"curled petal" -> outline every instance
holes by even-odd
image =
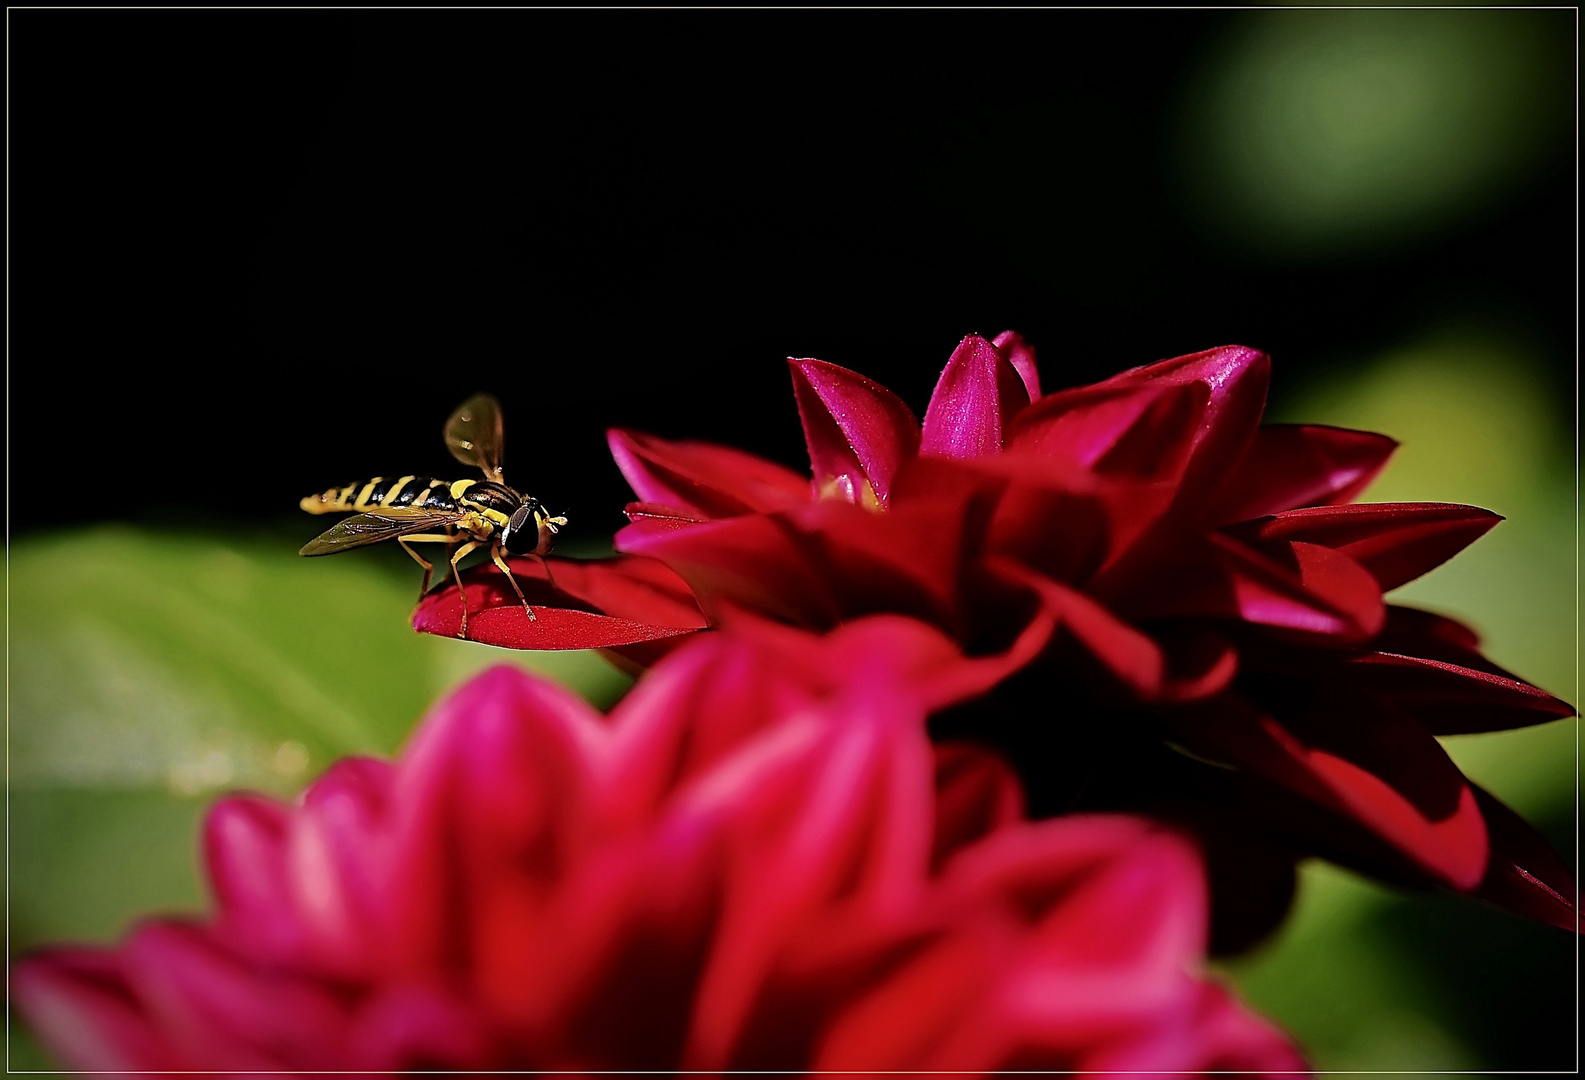
[[[1398,445],[1394,439],[1376,433],[1318,425],[1270,424],[1258,428],[1247,452],[1225,481],[1207,519],[1212,523],[1236,522],[1301,507],[1351,502],[1376,477]]]
[[[1324,546],[1347,554],[1375,577],[1382,591],[1393,589],[1445,562],[1501,521],[1501,516],[1476,507],[1434,503],[1385,503],[1319,507],[1292,510],[1230,528],[1228,532],[1252,543],[1271,540],[1300,541]]]
[[[1013,416],[1029,404],[1030,396],[1023,377],[996,346],[973,334],[959,344],[942,373],[925,414],[919,452],[966,459],[996,453],[1003,448],[1006,429]]]
[[[904,402],[884,386],[844,368],[813,359],[789,359],[793,387],[810,456],[816,495],[831,493],[855,503],[884,506],[888,502],[892,480],[901,464],[918,453],[920,424]]]
[[[769,511],[802,503],[808,499],[808,482],[789,469],[736,449],[697,441],[671,441],[636,432],[613,428],[608,433],[608,443],[616,463],[642,501],[682,508],[708,518]]]
[[[1018,373],[1024,384],[1028,398],[1032,402],[1042,397],[1038,373],[1035,350],[1016,332],[1009,330],[998,335],[993,342]]]

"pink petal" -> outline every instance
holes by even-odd
[[[919,452],[966,459],[996,453],[1003,448],[1005,430],[1012,417],[1029,404],[1029,393],[1018,371],[996,346],[973,334],[960,344],[949,360],[934,391],[924,419]]]
[[[1476,893],[1479,897],[1527,917],[1578,933],[1581,925],[1577,908],[1577,887],[1566,863],[1536,831],[1517,814],[1481,788],[1475,786],[1474,791],[1491,837],[1492,851],[1488,870]]]
[[[750,1010],[791,930],[838,897],[886,908],[908,900],[908,879],[924,866],[929,853],[930,748],[922,727],[854,723],[832,726],[793,758],[777,777],[765,776],[734,817],[735,849],[744,853],[730,884],[708,970],[700,986],[684,1063],[686,1068],[764,1067],[734,1052],[750,1018]]]
[[[828,493],[862,505],[887,504],[892,480],[901,464],[918,453],[920,424],[902,400],[882,385],[844,368],[812,359],[789,359],[793,385],[813,471],[813,483],[816,496]]]
[[[217,906],[220,933],[245,948],[254,947],[267,956],[300,956],[308,947],[308,931],[299,921],[289,884],[287,847],[292,820],[288,807],[257,795],[231,795],[215,804],[205,818],[202,837],[206,863]]]
[[[1018,373],[1024,384],[1028,398],[1032,402],[1040,398],[1041,394],[1035,350],[1016,332],[1009,330],[998,335],[993,342]]]
[[[537,898],[580,856],[595,820],[593,795],[609,755],[608,734],[597,713],[571,691],[508,666],[498,666],[473,679],[435,708],[401,756],[393,799],[400,812],[386,829],[392,854],[385,880],[386,967],[389,974],[415,976],[432,971],[476,968],[505,943],[481,935],[491,927],[478,904],[527,888]]]
[[[345,1060],[345,1010],[324,985],[279,971],[259,971],[218,946],[201,928],[173,923],[147,923],[135,930],[122,947],[128,982],[167,1044],[181,1048],[192,1068],[277,1072],[316,1065],[333,1068]]]
[[[473,1003],[431,985],[400,983],[381,986],[361,1001],[348,1030],[349,1067],[360,1072],[380,1072],[430,1068],[442,1062],[454,1070],[481,1070],[489,1066],[491,1043],[483,1021]]]
[[[642,501],[678,507],[708,518],[769,511],[807,502],[809,495],[807,480],[788,469],[737,449],[696,441],[670,441],[637,432],[613,429],[608,432],[608,442],[616,463]]]
[[[1305,506],[1327,505],[1350,502],[1375,478],[1398,444],[1387,436],[1361,431],[1316,425],[1278,425],[1259,427],[1246,453],[1224,482],[1207,519],[1216,524],[1239,521]]]
[[[1471,506],[1431,503],[1383,503],[1296,509],[1229,528],[1227,532],[1253,544],[1271,540],[1301,541],[1341,551],[1374,575],[1382,591],[1393,589],[1421,575],[1444,562],[1492,528],[1502,517],[1491,512]]]
[[[1171,1020],[1142,1031],[1133,1040],[1120,1040],[1084,1062],[1085,1069],[1108,1074],[1149,1073],[1252,1073],[1263,1076],[1288,1072],[1309,1073],[1306,1064],[1289,1039],[1273,1026],[1250,1014],[1227,990],[1209,981],[1187,989],[1189,1001],[1179,1006]]]
[[[10,982],[13,1002],[34,1033],[61,1056],[66,1066],[85,1071],[159,1073],[193,1068],[193,1062],[151,1024],[125,977],[122,955],[107,949],[61,948],[22,957],[11,967]]]

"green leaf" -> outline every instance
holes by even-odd
[[[221,792],[242,788],[290,796],[341,755],[394,753],[429,706],[451,686],[493,663],[508,662],[547,674],[604,707],[621,695],[630,680],[592,653],[522,654],[418,635],[409,626],[417,574],[396,573],[380,558],[299,559],[290,539],[202,537],[103,527],[18,541],[10,551],[9,865],[12,951],[53,940],[112,940],[137,916],[156,911],[198,911],[204,906],[194,838],[203,810]]]

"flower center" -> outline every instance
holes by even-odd
[[[817,499],[837,499],[874,511],[884,511],[885,507],[868,478],[862,474],[843,473],[827,478],[818,484]]]

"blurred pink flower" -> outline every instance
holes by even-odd
[[[1572,707],[1488,662],[1467,627],[1384,601],[1383,594],[1447,560],[1500,520],[1482,508],[1436,503],[1352,504],[1396,446],[1383,435],[1314,425],[1260,425],[1270,369],[1266,355],[1243,347],[1218,348],[1134,369],[1093,385],[1042,395],[1032,349],[1011,331],[991,341],[970,335],[949,358],[921,423],[895,393],[856,372],[814,359],[789,361],[812,477],[725,447],[613,430],[610,448],[637,495],[617,548],[665,564],[692,592],[687,628],[624,650],[644,662],[705,621],[723,626],[740,610],[815,629],[879,611],[910,615],[940,627],[974,655],[1017,649],[1050,673],[1033,698],[994,718],[1043,811],[1085,805],[1205,816],[1187,802],[1221,805],[1219,824],[1280,834],[1280,846],[1302,854],[1322,853],[1384,877],[1471,892],[1557,926],[1575,927],[1573,879],[1565,863],[1518,817],[1464,778],[1434,736],[1529,725],[1573,714]],[[489,566],[469,577],[470,609],[501,608],[499,645],[519,644],[509,628],[530,625]],[[1122,731],[1145,733],[1152,748],[1170,743],[1231,769],[1179,782],[1190,759],[1147,770],[1138,739],[1101,746]],[[416,625],[452,635],[459,609],[453,590],[427,600]],[[1041,771],[1083,760],[1080,775],[1052,778]],[[1270,919],[1286,904],[1280,881]]]
[[[767,625],[699,639],[659,664],[607,720],[565,691],[508,667],[485,673],[437,707],[396,762],[342,761],[290,806],[257,796],[229,796],[211,811],[203,837],[217,909],[210,921],[146,921],[117,948],[59,948],[19,960],[12,973],[14,999],[32,1028],[73,1068],[139,1072],[450,1069],[1202,1070],[1303,1068],[1289,1042],[1198,972],[1206,934],[1204,879],[1195,847],[1165,827],[1117,815],[1023,822],[1017,785],[996,756],[963,743],[931,747],[922,715],[996,682],[1016,658],[964,661],[940,633],[903,618],[860,620],[825,638]]]

